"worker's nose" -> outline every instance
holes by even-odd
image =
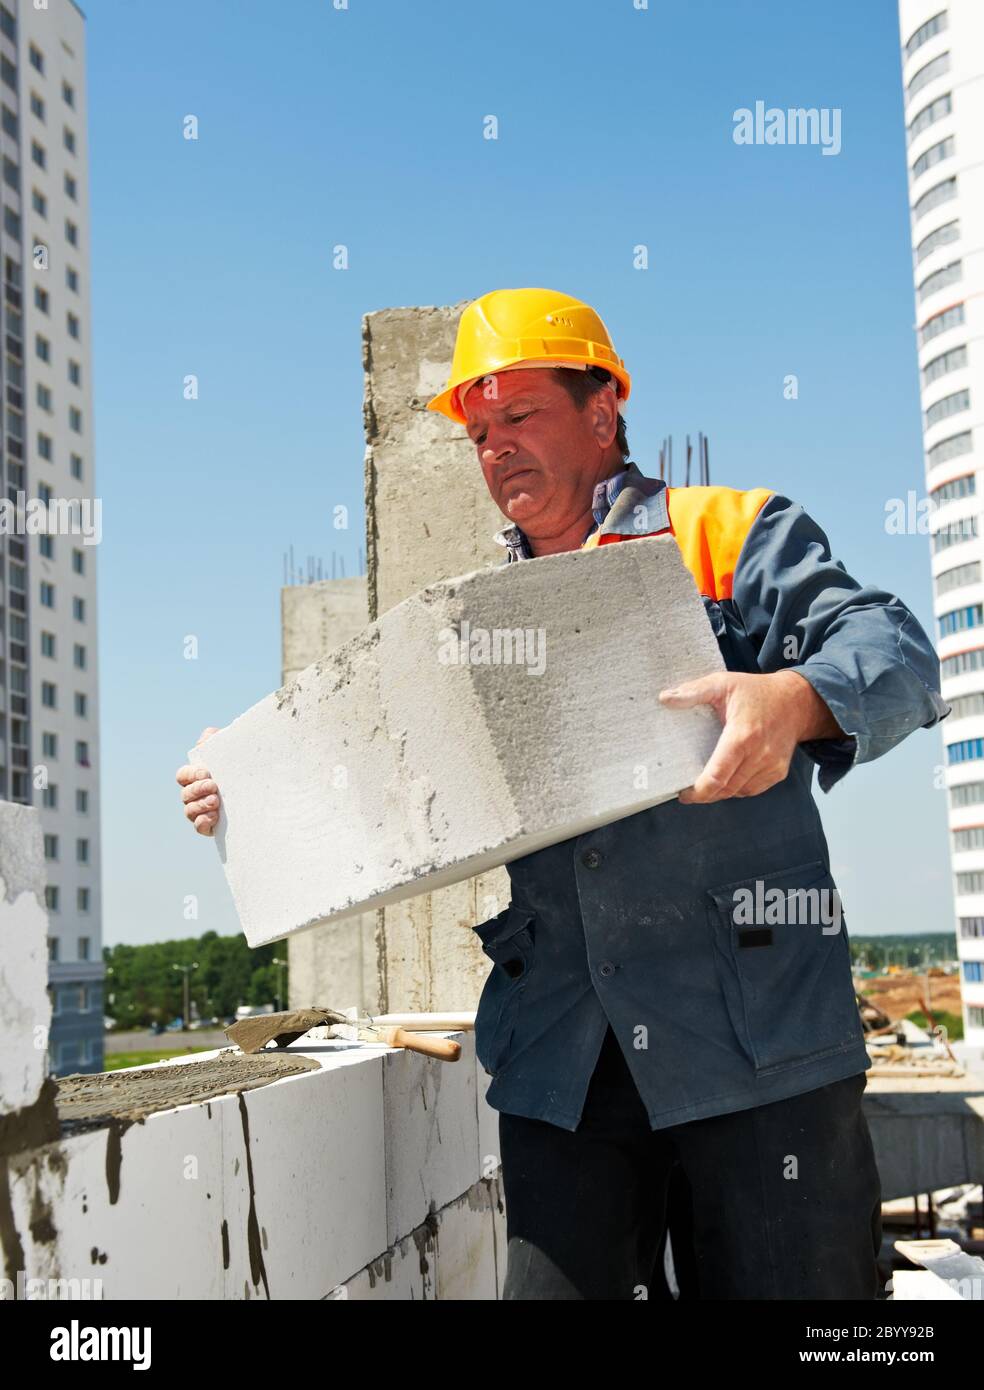
[[[482,460],[484,464],[489,465],[507,460],[517,451],[514,443],[500,434],[495,436],[490,431],[482,448]]]

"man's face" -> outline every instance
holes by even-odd
[[[473,440],[488,490],[501,511],[532,537],[554,536],[577,520],[590,504],[593,485],[612,470],[606,459],[617,425],[617,403],[613,392],[604,389],[590,398],[581,411],[547,368],[514,369],[477,381],[462,401],[469,437]]]

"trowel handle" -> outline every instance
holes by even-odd
[[[390,1013],[375,1016],[372,1021],[376,1026],[400,1026],[416,1031],[421,1030],[438,1032],[451,1031],[468,1031],[473,1029],[476,1015],[475,1010],[466,1012],[436,1013]]]
[[[413,1032],[400,1027],[384,1027],[376,1030],[380,1041],[392,1047],[399,1047],[444,1061],[453,1062],[459,1059],[462,1046],[455,1040]]]

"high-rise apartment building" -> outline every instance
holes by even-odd
[[[966,1043],[984,1046],[984,575],[984,528],[981,523],[984,407],[984,3],[980,0],[899,0],[900,26],[918,343],[927,493],[934,503],[930,524],[934,605],[943,694],[953,708],[942,727],[946,753],[946,781]]]
[[[31,0],[0,0],[0,154],[3,163],[0,328],[3,356],[2,445],[6,525],[0,539],[0,797],[38,807],[44,833],[49,921],[49,981],[54,1009],[49,1045],[53,1073],[102,1070],[104,1012],[100,883],[96,618],[96,555],[99,527],[94,495],[90,336],[89,238],[84,15],[68,0],[52,0],[37,9]]]

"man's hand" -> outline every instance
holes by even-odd
[[[680,792],[679,800],[684,803],[707,803],[729,798],[758,795],[786,778],[796,745],[805,740],[846,737],[826,704],[804,677],[793,671],[753,674],[724,671],[660,692],[659,698],[666,707],[682,709],[702,704],[712,705],[724,726],[716,747],[693,787]]]
[[[185,816],[191,822],[198,833],[211,837],[219,816],[220,797],[217,785],[210,777],[208,769],[202,765],[184,765],[176,771],[176,780],[183,789],[182,798]],[[205,729],[196,743],[200,744],[219,729],[211,725]]]

